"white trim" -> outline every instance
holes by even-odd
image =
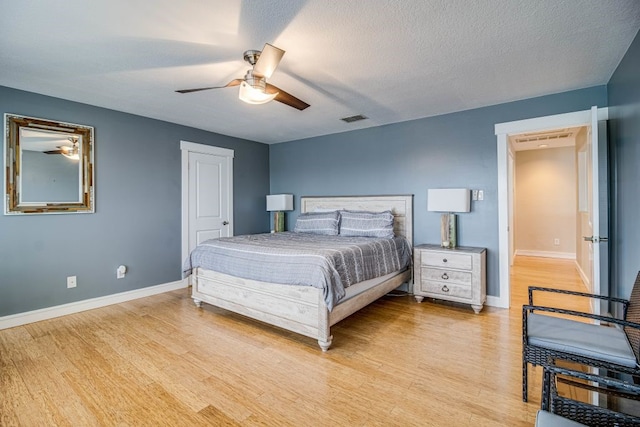
[[[591,110],[586,110],[575,112],[534,118],[516,121],[495,124],[494,129],[495,135],[504,134],[516,134],[526,132],[549,130],[556,128],[586,126],[591,125]],[[608,107],[598,108],[598,121],[608,120]]]
[[[592,286],[588,277],[582,268],[577,260],[575,262],[576,269],[578,272],[585,286],[589,293],[593,293]]]
[[[502,298],[489,295],[487,295],[485,305],[488,306],[500,308],[509,308],[509,303],[505,304]]]
[[[516,255],[527,256],[539,257],[550,258],[565,259],[576,260],[576,254],[574,253],[548,251],[528,250],[518,249],[516,251]]]
[[[206,154],[210,154],[219,156],[228,157],[234,158],[234,150],[225,148],[218,147],[202,144],[180,140],[180,149],[192,152],[196,152]]]
[[[164,284],[152,286],[125,292],[90,299],[21,313],[0,317],[0,330],[67,315],[133,300],[188,287],[186,280],[181,280]]]
[[[513,134],[567,127],[587,126],[591,125],[592,110],[585,110],[576,112],[534,118],[516,121],[495,124],[494,129],[497,140],[498,213],[499,217],[498,234],[499,248],[498,252],[499,264],[499,297],[492,298],[498,298],[500,307],[509,307],[510,301],[510,271],[508,215],[508,165],[507,161],[508,149],[508,135]],[[598,120],[608,120],[608,108],[597,108]]]
[[[509,250],[509,204],[508,199],[509,195],[508,186],[508,138],[506,134],[498,134],[497,139],[498,189],[498,234],[499,246],[498,250],[499,258],[499,277],[500,291],[497,304],[500,307],[509,308],[510,304],[509,277],[510,273]]]
[[[189,151],[187,147],[192,144],[181,140],[181,255],[180,266],[184,262],[189,254],[188,241],[188,223],[189,225],[188,216],[188,178],[189,156]],[[187,279],[189,284],[191,284],[191,274]]]

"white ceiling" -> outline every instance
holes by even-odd
[[[54,1],[23,0],[3,2],[0,18],[0,85],[109,108],[265,143],[274,143],[409,120],[598,85],[606,84],[640,28],[640,0],[379,0],[305,1],[283,0],[179,0],[134,1],[128,0],[76,0]],[[312,105],[302,112],[277,102],[251,106],[238,100],[236,87],[182,95],[173,90],[222,85],[234,78],[241,78],[249,67],[241,58],[246,49],[261,49],[266,41],[287,51],[269,82]],[[361,113],[370,119],[349,124],[338,119]]]

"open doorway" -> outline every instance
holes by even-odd
[[[500,297],[491,297],[488,303],[501,307],[509,307],[511,294],[510,279],[511,266],[518,246],[517,235],[518,228],[511,213],[515,210],[517,184],[515,180],[517,173],[517,152],[533,151],[529,158],[544,157],[547,147],[542,147],[544,138],[557,140],[563,132],[572,134],[567,143],[571,148],[565,150],[565,157],[573,159],[570,174],[576,178],[570,190],[573,194],[573,217],[567,230],[552,226],[558,219],[532,217],[534,221],[539,221],[550,233],[548,237],[535,233],[531,234],[531,248],[522,249],[549,255],[579,258],[582,263],[584,254],[594,262],[580,267],[594,293],[600,293],[599,285],[601,277],[608,277],[608,271],[600,271],[600,237],[603,233],[600,222],[600,191],[606,192],[606,154],[599,151],[598,138],[603,139],[606,134],[601,131],[600,123],[607,119],[607,110],[594,107],[591,110],[496,124],[495,129],[497,140],[498,169],[499,219],[499,265]],[[551,193],[551,186],[556,194],[557,183],[552,180],[541,180],[539,175],[530,186],[540,194],[534,196],[543,199]],[[589,208],[588,221],[594,229],[591,233],[583,229],[584,212],[579,212],[579,207],[585,205]],[[578,178],[590,175],[586,191],[578,183]],[[513,147],[518,144],[533,145],[537,149],[517,150]],[[566,176],[561,167],[555,164],[555,173]],[[588,238],[587,249],[583,246],[583,236]],[[582,150],[590,153],[591,158],[578,153]],[[586,174],[577,170],[586,165]],[[605,174],[599,173],[602,165],[605,169]],[[606,217],[606,202],[602,208]],[[571,231],[567,234],[558,234],[562,231]],[[523,139],[521,143],[515,142],[518,138]],[[561,150],[561,146],[549,150]],[[563,250],[563,240],[567,246]],[[558,209],[552,206],[551,210]]]
[[[569,291],[592,292],[593,258],[592,245],[581,237],[592,235],[589,202],[590,168],[586,167],[590,159],[590,129],[587,125],[508,135],[509,153],[509,182],[510,206],[509,210],[511,305],[518,306],[526,302],[527,287],[531,285],[560,287]],[[547,274],[538,276],[543,269]]]

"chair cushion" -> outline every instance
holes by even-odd
[[[546,411],[539,410],[537,413],[535,427],[584,427],[584,425],[560,416],[551,413]]]
[[[618,328],[580,322],[568,319],[532,313],[528,317],[527,323],[528,343],[543,348],[560,351],[605,361],[624,366],[634,368],[637,364],[635,356],[625,334],[622,329]]]

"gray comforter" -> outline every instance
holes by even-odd
[[[406,239],[399,237],[383,239],[363,237],[324,236],[304,233],[284,232],[283,233],[248,235],[209,240],[204,242],[194,249],[184,264],[183,272],[185,277],[192,273],[192,269],[199,267],[239,277],[267,282],[293,285],[310,286],[323,289],[324,300],[330,311],[345,294],[345,288],[353,284],[401,270],[410,265],[411,259],[411,248]]]

